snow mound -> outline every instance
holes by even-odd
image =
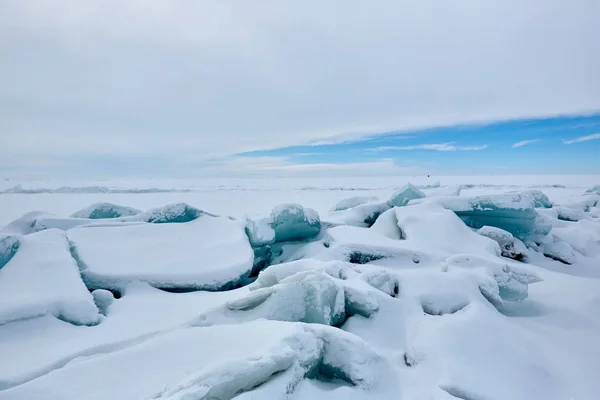
[[[83,278],[90,289],[101,289],[123,290],[129,282],[142,281],[159,288],[178,290],[222,290],[233,287],[250,274],[253,264],[253,254],[242,224],[225,217],[204,216],[187,223],[143,224],[118,227],[83,227],[70,230],[69,237],[81,268]]]
[[[351,387],[351,393],[358,395],[372,393],[388,398],[392,393],[389,382],[391,366],[362,340],[353,335],[333,328],[269,321],[256,321],[242,324],[178,329],[149,339],[123,350],[83,359],[27,383],[0,392],[0,399],[33,398],[85,398],[90,400],[111,398],[126,399],[230,399],[240,394],[256,395],[260,398],[279,398],[302,393],[305,379],[339,381]],[[266,390],[270,395],[260,396]]]
[[[106,202],[102,202],[100,203],[96,203],[89,206],[76,212],[71,215],[72,218],[104,219],[124,217],[136,215],[141,213],[141,211],[137,209]]]
[[[15,235],[8,235],[0,234],[0,270],[12,259],[18,250],[20,245],[20,237]]]
[[[99,322],[99,314],[92,297],[81,279],[77,264],[70,254],[68,241],[64,232],[52,229],[22,237],[19,249],[12,258],[0,271],[0,325],[10,322],[50,314],[58,318],[71,323],[81,325],[92,325]]]
[[[41,211],[35,211],[26,214],[19,218],[11,222],[2,229],[2,232],[10,234],[26,235],[48,229],[52,229],[67,230],[79,226],[89,224],[91,220],[85,219],[65,218]]]
[[[577,207],[557,206],[555,209],[557,214],[557,218],[562,221],[575,222],[579,221],[583,219],[587,218],[586,214],[582,206],[581,208]]]
[[[526,246],[519,240],[515,238],[510,232],[495,227],[485,226],[477,230],[477,233],[493,240],[497,242],[500,248],[502,256],[520,261],[525,261],[527,257],[526,254]]]

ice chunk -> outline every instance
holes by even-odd
[[[0,269],[10,261],[16,253],[19,248],[20,244],[20,237],[15,235],[8,235],[0,234]]]
[[[264,246],[275,242],[275,231],[271,225],[271,218],[261,218],[263,219],[255,220],[247,219],[246,224],[246,233],[252,246],[257,247]]]
[[[345,199],[344,199],[336,204],[332,211],[341,211],[345,210],[361,205],[372,202],[376,202],[378,200],[377,197],[371,196],[357,196]]]
[[[106,219],[124,217],[136,215],[141,213],[140,210],[133,208],[114,204],[107,202],[102,202],[100,203],[96,203],[89,206],[72,214],[71,217],[76,218],[101,219]]]
[[[423,192],[413,185],[409,183],[401,188],[393,195],[389,201],[390,206],[395,207],[401,207],[405,206],[412,200],[424,198],[426,196]]]
[[[513,236],[511,233],[496,227],[485,226],[476,231],[481,235],[489,238],[497,242],[500,248],[502,256],[520,261],[524,261],[526,258],[526,248],[524,244]]]
[[[298,204],[282,204],[273,209],[270,216],[271,222],[271,226],[275,233],[275,241],[278,242],[308,240],[315,237],[320,232],[321,224],[319,216],[317,212],[309,208],[305,208]]]
[[[135,220],[138,220],[151,223],[183,223],[192,221],[204,215],[212,215],[185,203],[174,203],[146,211],[134,217]]]
[[[0,325],[13,321],[50,314],[56,317],[71,323],[85,325],[92,325],[99,322],[99,314],[92,297],[81,279],[77,264],[71,256],[67,239],[65,233],[58,230],[52,229],[26,236],[21,239],[19,249],[9,262],[0,271]]]
[[[119,227],[89,227],[77,228],[69,231],[69,236],[82,268],[82,274],[88,286],[93,289],[100,288],[121,291],[129,282],[142,281],[159,288],[178,290],[222,290],[236,286],[249,275],[253,267],[254,254],[245,233],[243,224],[225,217],[214,217],[206,215],[188,223],[174,224],[151,224],[131,225]]]
[[[587,190],[586,193],[591,194],[593,194],[600,195],[600,185],[597,185]]]
[[[507,264],[472,255],[461,254],[449,257],[446,261],[448,267],[454,267],[480,269],[494,278],[498,286],[500,298],[505,301],[515,301],[524,300],[528,295],[528,284],[539,282],[542,280],[537,274],[520,268],[511,267]]]
[[[555,209],[557,213],[557,217],[559,220],[572,222],[576,222],[583,219],[587,218],[583,209],[572,208],[565,206],[556,206]]]
[[[390,209],[382,214],[373,225],[370,229],[379,233],[391,239],[398,240],[406,239],[404,234],[398,225],[398,221],[396,217],[395,209]]]
[[[387,202],[372,202],[363,204],[341,211],[335,211],[330,213],[327,220],[335,224],[341,224],[362,227],[371,227],[376,221],[380,215],[391,208],[390,204]]]
[[[549,200],[548,196],[543,193],[542,191],[538,190],[529,190],[520,192],[524,196],[530,197],[533,202],[534,208],[552,208],[553,206],[552,202]]]
[[[253,320],[261,318],[284,321],[294,321],[332,325],[337,325],[344,321],[345,317],[344,289],[336,283],[332,277],[322,272],[309,271],[302,273],[295,274],[270,287],[258,289],[249,293],[246,297],[227,304],[228,312],[219,311],[215,314],[204,317],[200,320],[207,324],[223,323],[222,318],[233,321],[246,320]],[[244,315],[240,315],[237,311],[245,311]]]
[[[577,259],[577,254],[569,244],[553,237],[551,238],[546,238],[540,247],[544,255],[552,259],[569,265],[575,263]]]
[[[35,211],[26,214],[19,218],[11,222],[2,229],[2,232],[22,235],[26,235],[48,229],[56,228],[62,230],[67,230],[77,226],[85,225],[91,222],[87,219],[64,218],[48,213],[39,211]]]
[[[415,202],[434,202],[454,212],[471,228],[478,229],[486,225],[496,227],[507,231],[522,240],[532,236],[543,236],[549,233],[551,226],[545,223],[538,215],[535,210],[533,196],[514,192],[513,194],[504,194],[470,197],[437,197],[422,199]]]
[[[102,314],[106,316],[107,315],[109,306],[113,303],[115,299],[112,292],[104,289],[97,289],[91,292],[95,303],[97,307]]]

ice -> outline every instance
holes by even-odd
[[[502,256],[520,261],[525,261],[527,257],[526,254],[526,246],[519,240],[515,238],[510,232],[495,227],[485,226],[476,231],[481,235],[489,238],[497,242],[500,247],[501,253]]]
[[[15,235],[8,235],[0,234],[0,270],[11,260],[16,253],[19,248],[20,244],[20,237]]]
[[[493,226],[508,231],[516,237],[523,240],[533,236],[543,236],[549,234],[550,226],[544,223],[543,219],[539,218],[536,212],[534,197],[527,193],[508,193],[504,194],[469,197],[435,197],[418,200],[412,202],[434,202],[454,212],[471,228],[478,229],[484,226]]]
[[[371,196],[354,196],[356,197],[347,198],[342,200],[335,205],[332,211],[341,211],[356,207],[368,203],[373,202],[378,200],[377,197]]]
[[[520,191],[521,195],[530,197],[532,200],[535,208],[552,208],[553,204],[552,203],[546,194],[539,190],[528,190],[526,191]]]
[[[71,217],[76,218],[101,219],[106,219],[124,217],[136,215],[141,213],[140,210],[130,207],[122,206],[106,202],[102,202],[100,203],[96,203],[91,205],[72,214]]]
[[[378,303],[371,288],[362,281],[357,273],[345,263],[337,261],[327,262],[306,259],[272,266],[260,273],[256,281],[249,286],[250,292],[246,295],[195,319],[191,324],[204,326],[222,323],[232,323],[262,318],[283,321],[295,321],[328,325],[340,325],[351,315],[359,315],[367,318],[377,311]]]
[[[556,206],[555,209],[557,213],[557,217],[559,220],[572,222],[576,222],[583,219],[587,218],[584,210],[582,209],[573,208],[565,206]]]
[[[0,271],[0,325],[24,319],[43,316],[49,314],[70,323],[84,325],[92,325],[99,322],[99,314],[92,297],[82,281],[75,261],[71,256],[67,239],[65,233],[59,230],[51,229],[21,238],[19,249],[9,262]]]
[[[327,216],[327,221],[336,224],[350,225],[360,227],[371,227],[376,221],[379,216],[390,208],[389,202],[374,201],[363,204],[345,210],[332,212]]]
[[[540,282],[541,278],[533,272],[528,271],[522,267],[510,266],[506,263],[499,262],[491,259],[472,255],[456,255],[449,257],[446,261],[446,268],[470,268],[479,269],[483,271],[494,278],[498,286],[500,298],[504,301],[517,301],[524,300],[528,295],[528,285],[534,283]]]
[[[130,220],[137,220],[152,223],[183,223],[192,221],[204,215],[208,215],[203,211],[184,203],[173,203],[164,206],[146,211],[132,218],[126,218],[125,221]]]
[[[574,264],[577,260],[577,254],[569,244],[556,238],[554,236],[545,239],[540,246],[541,250],[545,256],[557,261],[561,262],[565,264]]]
[[[425,193],[424,193],[412,184],[407,184],[401,188],[390,198],[389,202],[390,206],[395,207],[402,207],[407,205],[411,200],[420,199],[425,197]]]
[[[146,224],[115,227],[83,227],[70,230],[68,234],[75,253],[81,265],[82,275],[88,287],[122,291],[129,282],[142,281],[163,289],[184,290],[221,290],[238,285],[243,279],[249,275],[253,267],[253,253],[244,230],[243,224],[225,217],[214,217],[205,215],[190,222],[184,223]]]
[[[271,221],[271,225],[275,233],[275,241],[280,242],[306,240],[314,237],[320,232],[321,224],[319,216],[317,212],[309,208],[305,208],[298,204],[282,204],[273,209],[270,216]]]
[[[586,193],[600,195],[600,185],[595,185],[587,190]]]

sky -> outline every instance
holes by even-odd
[[[596,0],[556,0],[356,1],[254,1],[250,2],[178,0],[0,0],[0,175],[6,179],[49,178],[146,177],[370,175],[600,173],[600,35],[600,3]]]

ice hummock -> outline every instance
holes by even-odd
[[[132,216],[142,213],[140,210],[130,207],[122,206],[107,202],[101,202],[99,203],[95,203],[72,214],[71,217],[76,218],[101,219],[107,219]]]
[[[309,239],[314,237],[320,232],[321,224],[318,213],[314,210],[309,208],[305,208],[298,204],[282,204],[273,209],[270,216],[271,226],[275,233],[275,242],[296,241]]]
[[[371,196],[356,196],[354,197],[347,198],[340,201],[335,205],[331,211],[341,211],[356,207],[367,203],[377,201],[377,197]]]
[[[29,318],[51,315],[68,322],[79,325],[92,325],[99,322],[99,314],[92,297],[82,280],[76,263],[69,251],[69,246],[65,233],[54,228],[26,236],[20,239],[20,246],[17,252],[0,271],[0,325]]]
[[[20,244],[20,237],[16,235],[8,235],[0,234],[0,270],[11,260],[16,253],[19,248]]]
[[[205,212],[204,211],[184,203],[172,203],[164,206],[146,211],[131,218],[125,218],[124,221],[128,221],[135,220],[158,224],[159,223],[183,223],[192,221],[204,215],[212,215]]]
[[[526,299],[528,295],[528,285],[542,281],[542,279],[535,273],[527,270],[521,267],[510,266],[506,263],[499,262],[486,257],[480,257],[472,255],[459,254],[449,257],[446,261],[446,268],[465,268],[480,269],[490,276],[494,278],[498,286],[498,294],[502,300],[512,302]]]
[[[412,200],[420,199],[426,197],[425,193],[424,193],[415,186],[409,183],[400,188],[390,199],[388,202],[391,207],[401,207],[405,206]]]
[[[92,289],[103,289],[122,290],[128,283],[137,281],[146,282],[158,288],[178,290],[221,290],[234,287],[250,274],[253,267],[253,252],[245,233],[243,224],[225,217],[214,217],[206,215],[190,222],[182,223],[141,224],[116,227],[83,227],[70,230],[68,234],[75,253],[80,263],[86,284]]]
[[[424,202],[434,202],[456,213],[468,227],[479,229],[485,226],[492,226],[509,232],[519,239],[523,240],[533,236],[544,236],[549,233],[551,226],[547,224],[536,214],[534,196],[529,194],[513,193],[468,197],[434,197],[413,201],[413,203]]]
[[[255,220],[247,219],[246,224],[246,233],[253,247],[258,247],[276,243],[292,241],[302,241],[311,239],[318,235],[321,229],[321,222],[318,214],[314,209],[306,208],[298,204],[281,204],[273,209],[269,217]]]

